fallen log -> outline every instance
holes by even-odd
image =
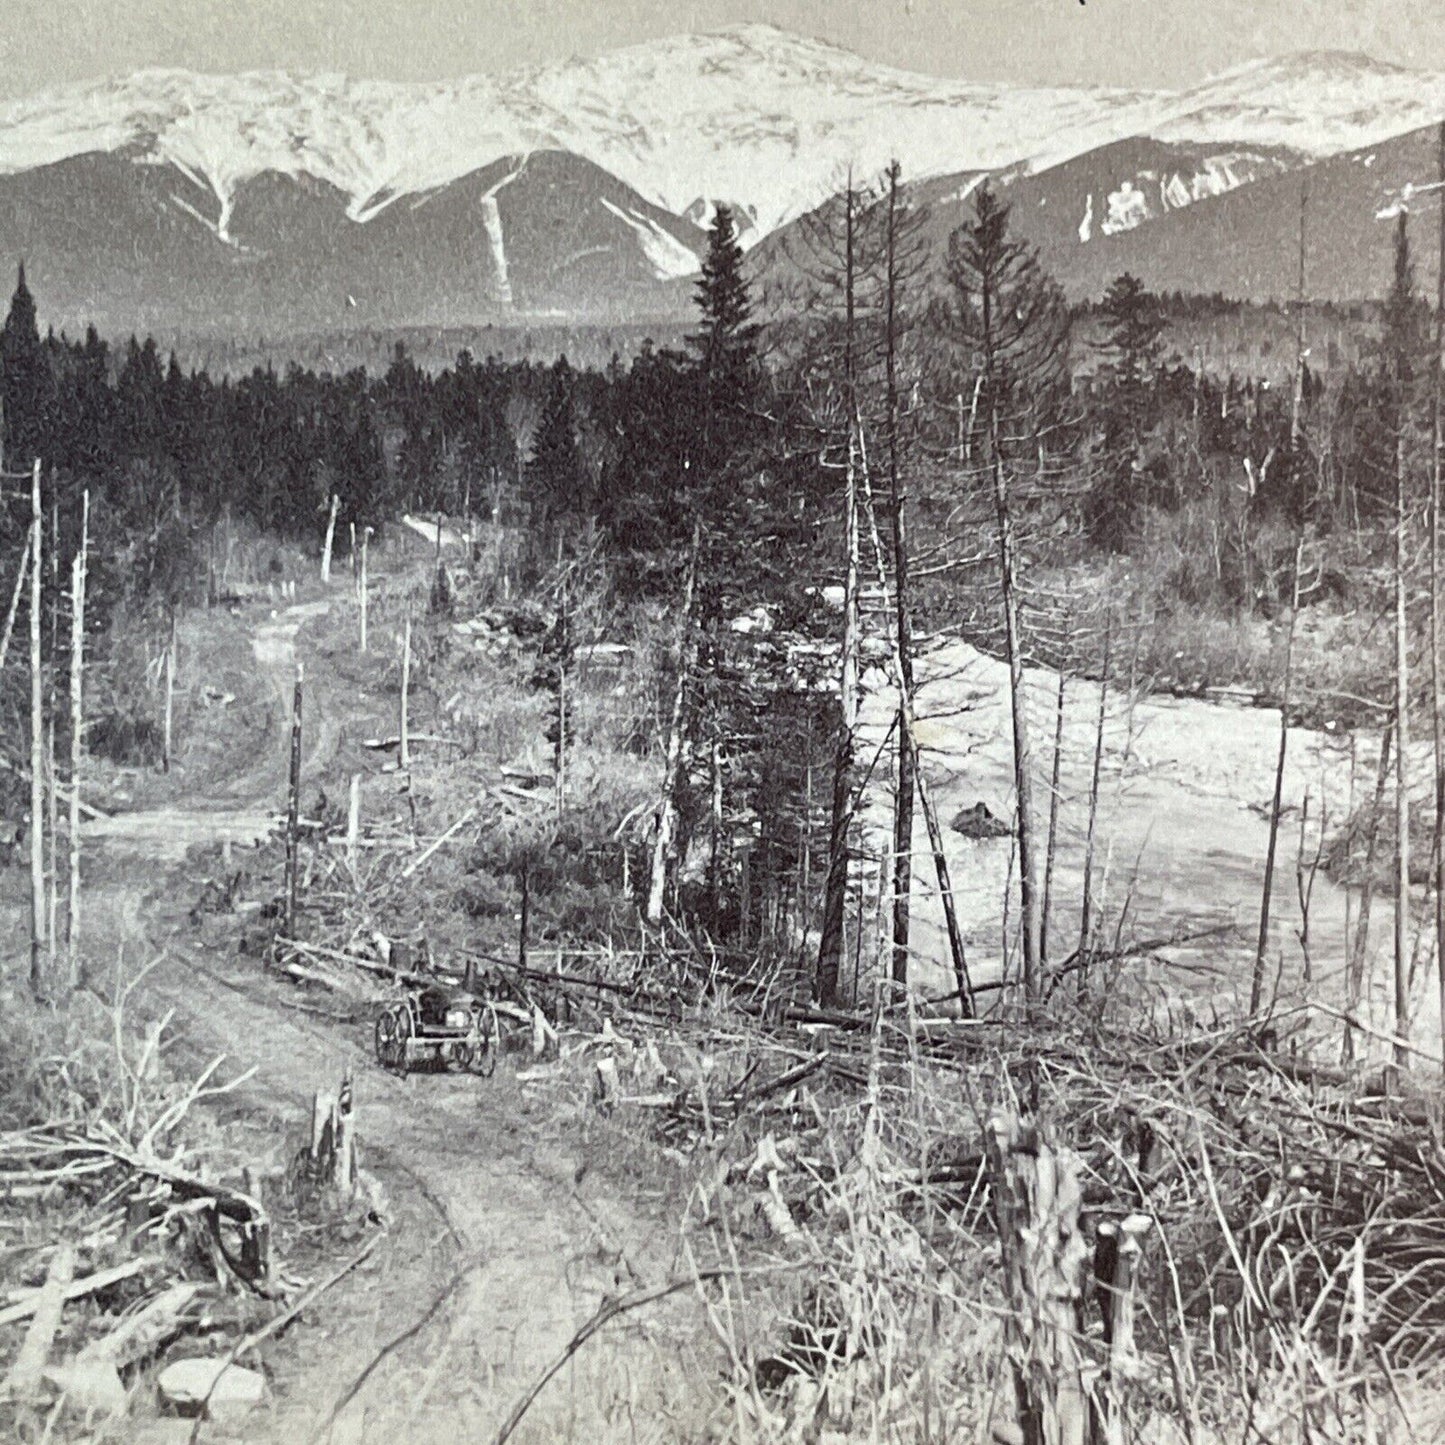
[[[72,1283],[75,1258],[73,1249],[65,1245],[56,1251],[49,1263],[46,1281],[35,1295],[32,1322],[5,1382],[5,1392],[13,1398],[30,1399],[40,1387],[53,1343],[60,1325],[68,1290]]]
[[[225,1218],[241,1229],[242,1253],[239,1261],[233,1261],[222,1251],[228,1265],[245,1283],[253,1286],[263,1283],[270,1274],[271,1225],[267,1212],[255,1198],[241,1190],[212,1181],[202,1181],[159,1159],[139,1154],[119,1144],[87,1139],[78,1146],[119,1159],[134,1171],[163,1182],[184,1199],[209,1201],[208,1214]]]
[[[476,817],[476,810],[473,809],[464,814],[405,867],[400,871],[397,882],[404,881],[410,878],[444,845],[462,828]]]
[[[374,738],[363,740],[360,745],[366,749],[374,751],[394,751],[399,749],[401,741],[399,736],[378,739]],[[417,734],[408,731],[407,740],[408,746],[418,742],[456,746],[461,746],[458,740],[435,735]]]
[[[76,1280],[72,1279],[64,1283],[61,1304],[90,1295],[141,1273],[146,1267],[155,1263],[152,1258],[136,1258]],[[51,1283],[49,1278],[46,1285],[14,1292],[22,1298],[0,1311],[0,1326],[18,1322],[35,1315]],[[64,1251],[57,1251],[58,1258]]]

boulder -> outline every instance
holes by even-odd
[[[247,1414],[265,1401],[267,1393],[266,1379],[258,1372],[219,1359],[198,1357],[177,1360],[166,1366],[159,1375],[157,1385],[162,1400],[166,1406],[181,1414],[194,1415],[204,1410],[207,1417],[214,1420],[233,1419]]]
[[[1013,830],[1010,825],[992,814],[984,802],[978,801],[971,807],[958,812],[951,824],[952,829],[966,837],[978,840],[1011,837]]]

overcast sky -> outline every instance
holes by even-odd
[[[905,0],[422,0],[0,0],[0,95],[17,96],[60,82],[161,65],[220,71],[265,67],[338,70],[361,76],[425,80],[588,55],[651,37],[757,19],[831,40],[879,61],[936,74],[982,79],[1175,87],[1255,57],[1306,48],[1363,50],[1384,61],[1445,70],[1445,4],[1440,0],[1087,0]]]

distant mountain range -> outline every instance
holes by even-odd
[[[1118,270],[1133,269],[1152,286],[1260,299],[1293,291],[1301,182],[1309,190],[1310,293],[1337,299],[1379,294],[1389,273],[1387,221],[1397,208],[1434,206],[1434,126],[1445,113],[1445,78],[1336,53],[1311,53],[1250,65],[1177,94],[952,82],[875,66],[841,49],[757,24],[512,74],[419,86],[273,73],[213,77],[166,70],[49,91],[0,108],[0,260],[23,257],[46,319],[65,327],[274,336],[335,329],[480,324],[523,318],[602,320],[677,315],[717,202],[734,206],[763,267],[786,255],[799,222],[854,175],[874,176],[895,156],[940,238],[968,214],[970,189],[986,174],[1005,186],[1018,223],[1073,295],[1096,295]]]

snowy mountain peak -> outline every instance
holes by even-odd
[[[1307,156],[1319,157],[1359,148],[1432,123],[1445,114],[1445,74],[1409,70],[1348,51],[1305,51],[1251,62],[1182,92],[1172,103],[1170,117],[1150,133],[1162,140],[1284,147]]]
[[[142,147],[151,160],[173,162],[204,181],[224,205],[244,181],[265,171],[311,176],[339,187],[350,199],[354,219],[371,215],[375,198],[428,192],[507,155],[546,149],[571,151],[611,172],[654,203],[679,214],[700,198],[725,198],[756,218],[755,238],[819,203],[850,165],[866,176],[898,157],[911,178],[977,168],[992,168],[1082,149],[1137,126],[1159,109],[1155,94],[1056,88],[1025,88],[942,80],[875,65],[833,45],[755,23],[647,42],[601,56],[501,75],[413,85],[321,75],[261,72],[222,76],[163,69],[45,92],[0,108],[0,172],[30,169],[86,152]]]
[[[751,243],[820,203],[848,169],[868,177],[898,158],[908,180],[1009,168],[1031,173],[1128,136],[1142,135],[1225,147],[1274,147],[1299,155],[1328,155],[1427,124],[1445,112],[1445,77],[1418,74],[1349,54],[1314,52],[1251,64],[1178,94],[970,82],[925,76],[874,64],[832,44],[756,22],[651,41],[606,54],[508,73],[416,85],[274,70],[213,76],[166,68],[49,91],[0,107],[0,173],[25,171],[93,151],[176,165],[215,198],[219,239],[239,187],[258,175],[310,176],[343,192],[353,221],[367,222],[401,197],[425,195],[507,157],[562,150],[597,165],[667,212],[707,220],[714,198],[723,198],[755,222],[746,237]]]

